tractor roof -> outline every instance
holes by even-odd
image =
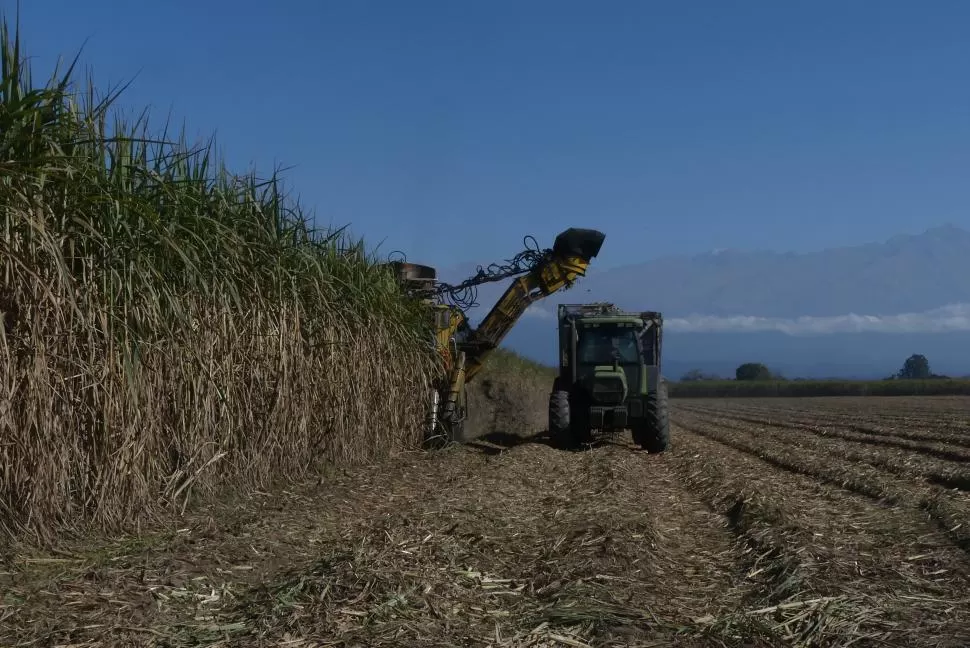
[[[618,314],[614,315],[579,316],[575,317],[575,321],[582,324],[635,324],[642,325],[643,319],[637,315],[631,314]]]

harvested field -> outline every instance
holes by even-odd
[[[966,458],[970,398],[863,398],[674,401],[674,449],[656,457],[632,449],[626,434],[579,453],[553,448],[542,434],[522,437],[500,429],[473,443],[436,454],[417,453],[352,469],[334,469],[318,482],[260,493],[191,512],[168,528],[129,538],[75,540],[47,553],[19,548],[0,566],[0,645],[121,646],[381,646],[646,646],[661,645],[966,646],[970,641],[970,499]]]
[[[788,397],[881,396],[970,396],[970,380],[963,378],[926,379],[858,380],[778,380],[756,381],[718,380],[683,381],[670,383],[669,392],[673,397],[682,398],[765,397]]]

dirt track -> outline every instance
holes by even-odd
[[[166,534],[92,549],[91,544],[40,557],[18,556],[0,571],[0,645],[125,645],[452,646],[845,645],[964,646],[970,644],[969,398],[874,399],[678,401],[673,409],[674,447],[667,455],[649,456],[630,447],[628,434],[584,453],[552,448],[541,435],[530,439],[495,434],[485,441],[434,455],[416,454],[377,466],[334,473],[323,482],[273,497],[263,494],[194,515]]]

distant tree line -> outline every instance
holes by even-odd
[[[885,380],[915,380],[948,379],[948,376],[932,373],[928,359],[923,354],[913,354],[906,359],[898,372],[886,378]],[[758,382],[779,381],[789,380],[778,372],[773,372],[765,364],[758,362],[748,362],[738,366],[735,371],[734,381]],[[687,371],[681,378],[679,382],[719,381],[732,380],[717,375],[705,373],[698,369]],[[812,379],[795,378],[796,381],[810,380]]]
[[[740,365],[735,371],[735,380],[744,381],[757,381],[786,380],[780,373],[773,372],[765,365],[761,363],[750,362]],[[714,374],[705,373],[698,369],[693,369],[684,374],[681,378],[681,382],[716,381],[731,380]]]

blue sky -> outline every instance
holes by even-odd
[[[947,222],[970,228],[970,3],[955,0],[781,3],[762,1],[726,2],[422,1],[172,1],[168,2],[32,0],[21,3],[21,25],[36,75],[46,76],[59,55],[69,58],[84,44],[82,59],[102,87],[135,79],[121,101],[136,110],[151,105],[161,121],[169,111],[196,136],[214,133],[236,168],[289,166],[288,182],[323,224],[346,225],[385,251],[402,248],[411,259],[441,265],[502,259],[519,251],[523,235],[534,234],[544,246],[565,226],[596,226],[608,234],[598,267],[725,247],[806,250],[873,241]],[[4,0],[0,6],[12,19],[17,2]]]

